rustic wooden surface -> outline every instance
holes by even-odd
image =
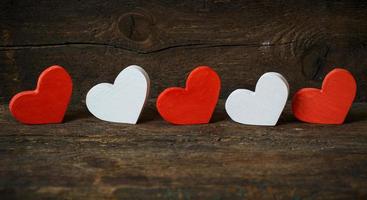
[[[32,0],[1,0],[0,6],[0,92],[3,102],[7,102],[11,96],[21,90],[34,88],[37,75],[47,66],[57,64],[64,66],[69,70],[76,84],[73,102],[81,105],[87,91],[96,83],[108,81],[112,82],[119,71],[130,64],[136,64],[144,67],[152,78],[152,97],[156,97],[162,90],[169,86],[182,85],[185,77],[191,69],[199,65],[210,65],[221,75],[223,85],[222,98],[227,97],[231,91],[240,87],[253,88],[257,80],[266,71],[276,71],[282,73],[290,82],[292,94],[302,86],[319,86],[324,75],[336,66],[341,66],[353,71],[358,81],[358,101],[367,101],[367,1],[340,0],[336,1],[322,0],[277,1],[269,0],[254,1],[208,0],[191,1],[173,0],[157,0],[153,1],[143,0],[108,1],[102,0],[76,1],[72,0],[57,1],[41,0],[36,2]]]
[[[187,199],[367,199],[367,104],[355,104],[345,125],[339,126],[314,125],[297,122],[292,116],[288,106],[277,127],[244,126],[230,121],[224,112],[222,101],[219,105],[211,123],[207,125],[187,126],[172,126],[163,121],[153,107],[154,102],[150,102],[148,108],[144,111],[143,118],[138,125],[125,125],[103,122],[89,115],[84,107],[69,109],[65,123],[57,125],[33,126],[20,125],[10,117],[6,105],[0,106],[0,199],[14,198],[27,199]]]
[[[33,0],[0,0],[0,199],[206,199],[367,199],[367,104],[356,104],[346,124],[342,126],[325,126],[304,124],[295,121],[288,108],[278,127],[265,127],[243,126],[230,121],[224,112],[222,103],[214,117],[213,124],[197,126],[171,126],[161,120],[151,102],[144,114],[141,123],[136,126],[106,123],[93,118],[85,109],[84,101],[87,91],[98,82],[112,82],[119,71],[131,64],[136,64],[144,67],[152,79],[152,97],[156,97],[166,87],[184,85],[184,79],[191,69],[199,65],[211,65],[222,77],[222,98],[226,98],[235,88],[253,88],[258,78],[267,71],[280,72],[289,80],[292,94],[303,86],[319,86],[326,73],[336,66],[346,67],[355,75],[358,82],[358,101],[367,102],[367,2],[354,0],[310,0],[284,1],[262,0],[258,1],[206,0],[191,1],[187,0],[113,0],[65,1]],[[65,124],[41,126],[24,126],[14,121],[10,116],[6,105],[11,97],[18,92],[35,87],[37,77],[44,68],[56,64],[63,65],[71,74],[75,84],[71,107],[68,112]]]

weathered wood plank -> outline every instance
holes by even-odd
[[[367,38],[367,3],[363,1],[299,1],[295,2],[281,1],[218,1],[214,0],[194,1],[110,1],[93,0],[86,2],[65,1],[59,2],[42,0],[36,2],[28,0],[13,1],[5,0],[0,2],[0,67],[0,77],[2,81],[0,93],[3,102],[8,101],[11,96],[20,90],[33,88],[35,76],[47,65],[60,64],[68,68],[77,82],[74,102],[80,101],[90,87],[99,81],[111,81],[120,69],[130,64],[138,64],[144,66],[152,76],[153,83],[152,96],[155,97],[166,87],[180,83],[189,70],[198,65],[210,65],[220,72],[223,80],[223,99],[234,89],[240,87],[253,87],[258,77],[265,71],[280,71],[291,81],[292,93],[300,87],[319,85],[323,76],[335,66],[341,66],[351,70],[355,74],[359,84],[358,101],[367,101],[367,76],[366,72],[367,60],[366,50]]]
[[[144,112],[142,122],[136,126],[106,123],[93,118],[85,109],[83,100],[89,88],[100,82],[111,82],[120,70],[130,64],[137,64],[145,67],[152,79],[152,96],[154,97],[166,87],[184,84],[184,78],[192,68],[198,65],[209,65],[219,72],[223,81],[222,99],[238,87],[253,88],[258,77],[266,71],[277,71],[284,74],[290,83],[292,93],[303,86],[319,86],[323,76],[335,66],[343,66],[355,73],[358,83],[358,101],[367,101],[367,23],[367,3],[363,1],[272,1],[268,0],[256,1],[207,0],[199,1],[113,1],[92,0],[88,1],[4,0],[0,2],[0,102],[7,102],[11,96],[22,90],[33,88],[38,75],[47,65],[58,64],[65,66],[70,72],[76,84],[72,105],[67,114],[65,124],[41,126],[22,126],[11,118],[5,105],[0,105],[0,197],[4,199],[169,199],[367,199],[367,104],[356,104],[346,124],[342,126],[327,126],[303,124],[295,121],[288,108],[278,127],[259,127],[238,125],[228,120],[221,103],[211,124],[196,126],[172,126],[162,121],[157,114],[152,101]]]
[[[125,67],[131,64],[137,64],[144,67],[149,74],[152,80],[152,97],[155,97],[167,87],[174,86],[184,86],[185,79],[189,72],[196,66],[205,64],[211,66],[220,74],[222,81],[222,90],[221,97],[226,98],[231,91],[240,87],[253,89],[258,78],[264,73],[268,71],[276,71],[282,73],[289,80],[291,87],[291,95],[301,87],[310,86],[320,87],[320,79],[330,70],[332,65],[320,75],[317,81],[308,79],[303,75],[301,66],[297,65],[297,59],[289,56],[285,62],[279,54],[279,52],[289,49],[288,45],[285,46],[273,47],[268,50],[256,47],[250,48],[237,47],[211,48],[192,48],[176,49],[151,55],[136,56],[132,53],[116,49],[88,47],[81,46],[73,47],[38,49],[33,49],[18,51],[11,53],[7,52],[1,56],[0,63],[3,68],[1,90],[5,102],[13,95],[21,90],[34,88],[36,84],[36,80],[40,72],[46,67],[56,63],[65,67],[71,74],[75,83],[74,88],[73,103],[79,104],[83,101],[88,90],[94,85],[101,82],[113,82],[117,74]],[[363,101],[366,92],[365,88],[365,67],[354,67],[349,69],[356,75],[359,85],[358,92],[359,96],[358,100]],[[9,59],[14,61],[13,65],[8,65]],[[264,55],[263,51],[270,51]]]
[[[223,43],[228,45],[232,43],[237,45],[246,44],[259,45],[266,41],[272,44],[286,43],[295,41],[302,42],[312,42],[312,40],[331,40],[337,38],[343,39],[352,38],[359,40],[366,41],[366,24],[362,23],[367,17],[366,11],[367,3],[363,1],[299,1],[295,2],[262,0],[263,1],[223,1],[205,0],[200,2],[186,1],[108,1],[94,0],[87,2],[75,2],[71,0],[60,2],[53,2],[42,0],[36,3],[30,0],[13,1],[5,0],[0,3],[2,10],[1,15],[3,31],[2,44],[12,46],[75,43],[98,43],[116,46],[143,52],[155,51],[178,45],[198,45],[202,44],[213,45]],[[193,44],[196,40],[197,44]]]
[[[1,106],[0,135],[0,196],[34,199],[73,199],[77,198],[94,199],[220,199],[362,199],[367,198],[367,108],[367,104],[355,104],[346,124],[339,126],[313,125],[296,122],[290,113],[289,106],[283,115],[279,126],[269,127],[245,126],[229,121],[224,112],[221,101],[211,124],[194,126],[172,126],[163,121],[156,112],[151,101],[144,113],[142,122],[137,125],[125,125],[103,122],[94,118],[83,108],[75,107],[69,110],[66,123],[57,125],[33,126],[20,125],[11,118],[5,106]]]

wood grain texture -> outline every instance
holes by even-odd
[[[185,83],[183,78],[195,67],[201,65],[211,66],[221,75],[223,87],[221,97],[225,99],[235,88],[253,88],[258,77],[268,71],[275,71],[285,75],[291,86],[291,95],[301,87],[313,87],[320,86],[322,78],[334,67],[345,67],[355,75],[358,83],[358,101],[367,101],[367,53],[366,49],[367,39],[367,2],[343,0],[337,1],[310,1],[306,0],[296,1],[273,1],[269,0],[255,1],[208,0],[196,1],[115,1],[90,0],[89,2],[68,0],[60,2],[41,0],[36,2],[29,0],[2,0],[0,4],[0,74],[1,86],[0,95],[4,103],[13,95],[20,90],[32,88],[37,76],[46,66],[57,64],[67,67],[77,84],[73,98],[73,103],[79,103],[85,96],[89,88],[99,82],[108,82],[113,80],[116,74],[123,68],[132,64],[143,66],[152,78],[152,96],[155,97],[167,87]]]
[[[367,22],[367,2],[343,0],[336,1],[322,0],[277,1],[267,0],[254,1],[210,0],[193,1],[185,0],[133,0],[119,1],[115,0],[63,1],[1,0],[0,5],[0,102],[8,102],[11,96],[22,90],[34,88],[39,74],[45,67],[56,64],[64,66],[70,73],[76,85],[72,99],[72,108],[67,112],[67,124],[40,126],[21,126],[10,118],[6,105],[0,107],[0,191],[2,198],[43,199],[133,199],[145,198],[156,199],[315,199],[367,199],[367,149],[366,104],[359,104],[355,106],[346,124],[342,126],[318,126],[295,122],[288,109],[281,117],[279,127],[255,127],[236,124],[227,118],[221,106],[214,116],[214,123],[199,126],[175,127],[161,120],[152,105],[143,112],[143,123],[138,126],[120,125],[99,121],[86,112],[83,100],[89,89],[98,82],[113,82],[115,77],[124,67],[134,64],[144,67],[151,77],[152,85],[152,96],[156,97],[166,87],[184,85],[185,77],[195,66],[209,65],[222,77],[222,98],[227,97],[236,87],[253,89],[259,76],[268,71],[275,71],[284,75],[290,83],[291,95],[301,87],[320,87],[322,78],[335,66],[345,67],[355,75],[358,83],[358,101],[367,101]]]
[[[290,104],[286,108],[277,127],[244,126],[230,121],[224,112],[223,101],[215,112],[213,122],[207,125],[187,126],[173,126],[161,119],[154,108],[154,101],[150,101],[142,116],[144,123],[137,125],[126,125],[103,122],[89,115],[85,108],[72,107],[68,112],[65,124],[38,126],[27,126],[21,125],[11,118],[4,104],[0,108],[0,177],[0,199],[12,198],[25,199],[166,199],[367,199],[367,104],[355,104],[344,126],[313,125],[298,122],[290,115]]]

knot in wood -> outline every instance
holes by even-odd
[[[151,36],[153,24],[154,24],[153,18],[144,13],[138,12],[129,12],[131,13],[127,13],[120,17],[118,24],[119,29],[122,35],[126,38],[132,41],[137,42],[148,42]]]
[[[326,44],[318,44],[312,46],[305,50],[303,55],[302,56],[302,74],[309,80],[317,80],[321,81],[323,77],[322,75],[326,64],[329,51],[329,46]]]

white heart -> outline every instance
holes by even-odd
[[[135,65],[131,65],[120,72],[116,78],[113,85],[108,83],[101,83],[90,89],[86,97],[86,104],[89,111],[96,117],[105,121],[123,123],[136,124],[146,101],[149,95],[150,81],[148,74],[140,67]]]
[[[232,120],[242,124],[252,125],[275,126],[285,106],[288,97],[289,91],[289,85],[285,78],[281,74],[273,72],[269,72],[262,75],[258,81],[256,85],[255,92],[249,90],[243,89],[238,89],[232,92],[227,99],[225,104],[225,108],[227,113]]]

